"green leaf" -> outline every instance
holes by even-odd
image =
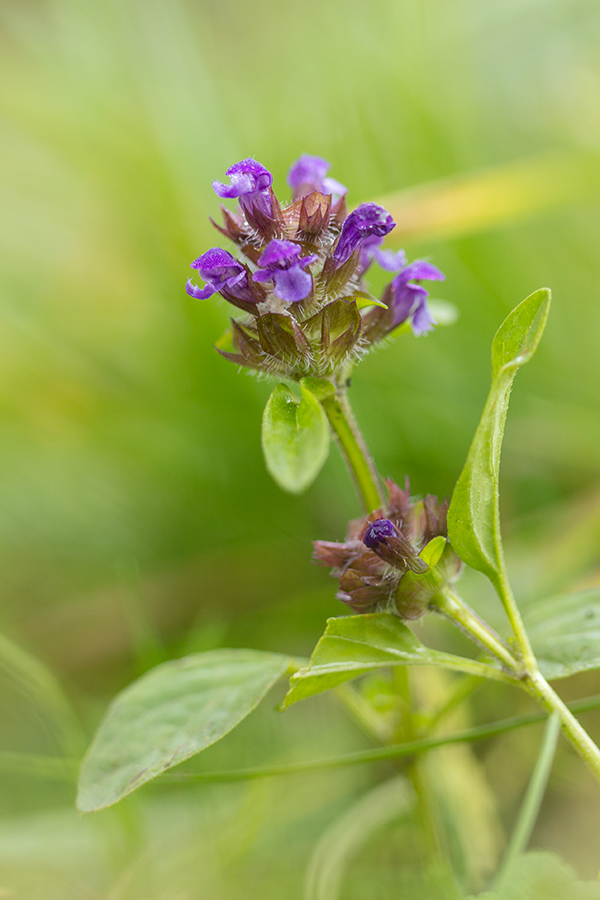
[[[158,775],[205,749],[228,733],[254,709],[289,666],[290,660],[282,655],[250,650],[215,650],[182,658],[159,665],[134,682],[113,701],[82,764],[77,805],[80,812],[91,812],[112,805]]]
[[[272,477],[281,488],[292,493],[301,493],[316,479],[329,454],[330,430],[326,415],[316,398],[305,385],[301,383],[301,397],[300,402],[286,385],[280,383],[274,389],[266,405],[262,422],[262,444],[267,468]]]
[[[538,344],[544,329],[550,304],[550,290],[540,289],[529,296],[510,313],[496,334],[492,347],[492,369],[493,379],[490,393],[468,455],[466,463],[456,485],[448,513],[448,527],[450,540],[457,553],[467,564],[494,579],[502,569],[502,554],[499,512],[499,471],[501,447],[511,388],[517,369],[531,358]]]
[[[600,885],[598,881],[590,882],[583,882],[578,879],[574,871],[562,860],[554,854],[545,852],[531,852],[521,856],[516,860],[510,877],[498,892],[494,891],[478,895],[474,900],[600,900]]]
[[[295,673],[290,680],[290,689],[281,707],[286,708],[294,702],[330,689],[344,682],[381,667],[403,665],[435,665],[492,678],[504,678],[503,673],[497,668],[476,661],[429,649],[423,645],[409,628],[397,617],[387,613],[370,614],[328,619],[326,631],[316,646],[308,666]]]
[[[600,668],[600,587],[556,596],[531,603],[524,611],[524,622],[542,673],[549,680],[567,677],[578,672]]]

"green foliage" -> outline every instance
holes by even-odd
[[[230,731],[254,709],[289,666],[289,659],[281,655],[250,650],[214,650],[161,664],[133,683],[113,701],[83,762],[80,778],[77,805],[81,812],[92,812],[115,803],[158,775],[210,746]]]
[[[472,567],[495,579],[503,568],[499,510],[499,476],[500,456],[510,392],[517,369],[531,358],[538,344],[544,329],[550,304],[550,290],[540,289],[521,302],[509,315],[496,333],[492,347],[492,386],[464,467],[454,490],[448,514],[448,527],[451,543],[461,558]]]
[[[408,627],[395,616],[387,613],[371,614],[328,619],[326,631],[319,641],[311,657],[309,666],[301,669],[292,676],[289,691],[284,701],[284,708],[299,700],[325,691],[365,673],[385,666],[434,665],[494,678],[500,676],[500,671],[490,665],[485,665],[468,659],[429,649],[423,645]]]
[[[524,621],[542,674],[549,680],[567,677],[578,672],[600,668],[600,587],[587,590],[565,594],[537,601],[528,606],[524,614]]]
[[[515,863],[511,874],[504,886],[499,892],[483,893],[475,900],[600,900],[600,884],[596,882],[583,882],[578,879],[574,871],[564,862],[555,855],[550,853],[533,852],[521,856]]]
[[[283,383],[275,387],[265,407],[262,422],[262,443],[267,469],[280,487],[292,493],[301,493],[309,487],[318,475],[329,454],[330,434],[327,418],[316,398],[305,385],[301,383],[301,398],[299,402],[292,391]]]
[[[361,848],[376,832],[390,822],[407,815],[415,803],[414,790],[405,776],[398,776],[370,790],[330,825],[317,844],[308,865],[304,900],[339,900],[346,871]]]

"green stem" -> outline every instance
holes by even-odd
[[[482,644],[488,649],[521,680],[521,685],[550,713],[556,713],[565,736],[600,781],[600,750],[558,695],[540,673],[517,607],[504,572],[502,572],[497,585],[508,613],[521,654],[523,663],[521,667],[499,637],[475,615],[455,592],[448,588],[440,591],[436,605],[440,611],[455,622],[478,643]]]
[[[507,576],[503,555],[501,553],[500,564],[500,570],[497,575],[492,581],[499,595],[504,607],[518,645],[525,668],[530,672],[537,671],[537,661],[534,654]]]
[[[372,457],[352,411],[348,398],[346,387],[338,386],[335,393],[319,399],[326,414],[346,463],[353,477],[358,492],[362,501],[365,512],[369,513],[385,504],[379,476]]]
[[[461,743],[468,743],[486,739],[523,727],[543,721],[546,717],[542,711],[530,714],[506,719],[474,727],[449,735],[431,738],[423,738],[394,745],[361,751],[357,751],[330,758],[264,767],[255,767],[244,769],[195,773],[183,772],[171,772],[160,776],[161,780],[176,781],[234,781],[294,774],[311,771],[316,771],[409,756],[429,751],[438,747]],[[600,695],[595,695],[570,703],[571,710],[584,712],[600,708]]]
[[[546,726],[539,754],[509,844],[494,884],[494,890],[500,892],[510,874],[516,858],[525,851],[529,842],[535,825],[546,789],[555,754],[557,742],[560,731],[560,721],[558,716],[555,712],[549,719]]]
[[[503,557],[501,557],[499,572],[494,582],[503,603],[512,627],[521,655],[526,673],[523,686],[548,712],[557,714],[564,735],[594,774],[597,780],[600,781],[600,751],[598,747],[558,695],[541,674],[508,580]]]
[[[598,781],[600,781],[600,750],[566,705],[546,681],[538,670],[529,674],[524,686],[549,713],[554,713],[558,716],[563,733],[567,739],[593,772]]]
[[[489,650],[512,672],[520,673],[520,666],[511,653],[509,648],[495,632],[473,612],[457,593],[451,587],[444,587],[438,593],[432,605],[460,626],[463,631],[477,643]]]

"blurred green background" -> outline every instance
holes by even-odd
[[[503,504],[511,567],[521,599],[597,580],[600,552],[600,9],[594,0],[506,0],[499,4],[462,0],[306,0],[301,4],[261,0],[2,0],[0,58],[1,331],[0,336],[0,550],[2,565],[2,631],[49,666],[71,697],[88,737],[112,695],[148,666],[182,653],[222,646],[247,646],[307,655],[328,617],[341,611],[326,573],[309,565],[311,538],[341,539],[347,518],[360,511],[335,450],[316,484],[301,499],[283,495],[265,473],[260,450],[260,416],[271,385],[238,372],[211,348],[228,322],[225,303],[192,301],[182,289],[192,260],[220,240],[207,220],[219,210],[210,182],[241,157],[254,156],[272,171],[282,200],[288,165],[303,152],[325,155],[355,203],[374,198],[388,206],[399,223],[392,240],[412,257],[427,255],[448,275],[438,294],[460,308],[460,321],[419,340],[405,336],[366,360],[354,377],[353,403],[382,472],[399,480],[409,473],[415,492],[451,493],[488,390],[490,339],[506,312],[536,287],[551,286],[555,299],[548,330],[534,362],[517,377],[503,459]],[[195,788],[149,788],[117,809],[82,820],[73,810],[73,786],[29,777],[2,763],[0,805],[0,896],[49,900],[185,900],[302,897],[303,871],[321,834],[382,772],[363,768],[325,776]],[[365,745],[365,739],[329,696],[279,716],[270,703],[206,759],[208,768],[326,755]],[[588,878],[597,874],[598,789],[566,750],[559,759],[535,844],[560,850]],[[55,729],[8,662],[2,684],[2,750],[59,754]],[[540,736],[534,729],[476,750],[497,795],[497,828],[509,825]],[[405,833],[399,823],[358,855],[344,897],[397,898]],[[497,687],[480,692],[472,716],[494,718],[525,702]],[[600,689],[588,675],[565,688],[573,696]],[[472,603],[490,603],[477,578],[464,587]]]

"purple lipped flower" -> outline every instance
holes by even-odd
[[[389,519],[383,518],[374,521],[369,524],[363,533],[362,540],[365,546],[372,550],[378,548],[381,543],[387,544],[390,537],[397,536],[398,533],[395,526]]]
[[[215,293],[224,290],[233,297],[245,302],[256,302],[249,283],[247,269],[228,252],[220,248],[212,248],[192,263],[191,267],[197,270],[201,279],[206,282],[205,288],[199,288],[189,280],[186,285],[186,292],[191,296],[197,299],[206,299]]]
[[[392,216],[382,207],[374,203],[363,203],[348,215],[343,224],[340,236],[333,254],[333,259],[338,266],[346,262],[352,254],[365,240],[374,236],[384,238],[395,226]]]
[[[294,199],[298,200],[315,191],[334,195],[334,199],[338,199],[347,193],[347,188],[335,180],[326,176],[330,168],[330,163],[321,157],[305,154],[292,164],[287,177],[288,185],[294,190]]]
[[[247,158],[231,166],[226,173],[229,177],[231,184],[227,185],[217,181],[213,181],[212,186],[218,196],[222,198],[238,198],[243,211],[252,213],[255,208],[268,217],[272,217],[272,194],[270,189],[274,178],[269,171],[257,161],[251,158]]]
[[[395,251],[379,249],[383,241],[383,237],[374,234],[364,239],[361,245],[361,254],[360,273],[364,274],[374,260],[384,270],[392,272],[400,272],[406,265],[406,255],[404,250]]]
[[[298,244],[284,240],[272,239],[258,260],[259,270],[253,274],[253,281],[262,282],[273,279],[275,295],[286,302],[297,302],[307,298],[312,288],[312,275],[304,269],[317,260],[317,255],[311,255],[300,258],[302,247]]]
[[[393,313],[392,328],[404,323],[410,316],[413,331],[417,336],[430,331],[436,323],[427,307],[427,299],[429,292],[419,284],[410,283],[414,280],[445,280],[445,275],[436,267],[424,260],[417,260],[409,265],[404,267],[392,281]]]

